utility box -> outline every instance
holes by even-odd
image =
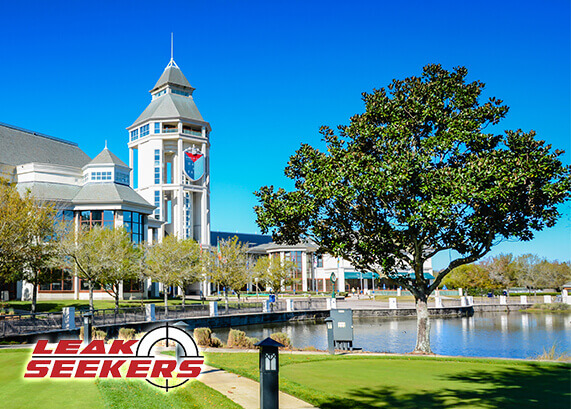
[[[346,350],[353,350],[353,315],[351,309],[332,309],[330,313],[330,317],[333,321],[333,338],[335,347],[339,349]]]

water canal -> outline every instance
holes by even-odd
[[[431,343],[433,352],[443,355],[458,356],[517,358],[533,358],[555,345],[557,353],[571,352],[571,313],[551,313],[503,312],[501,313],[477,313],[471,317],[431,318]],[[416,318],[380,318],[354,318],[354,346],[362,348],[366,351],[377,352],[405,353],[413,350],[416,339]],[[327,348],[326,330],[324,322],[302,321],[237,327],[249,336],[262,339],[276,332],[286,332],[296,348],[304,348],[310,346],[323,350]],[[229,329],[216,329],[214,334],[226,342]]]

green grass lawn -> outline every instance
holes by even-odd
[[[417,357],[330,356],[324,355],[293,355],[280,353],[280,389],[322,408],[501,408],[570,408],[571,366],[567,364],[500,360]],[[208,364],[258,380],[258,354],[238,353],[206,353]]]
[[[59,312],[65,307],[74,307],[77,309],[89,309],[89,300],[50,300],[48,301],[37,301],[37,312]],[[12,308],[20,310],[31,311],[31,301],[10,301],[3,303],[5,309]],[[115,304],[114,300],[94,300],[94,307],[97,309],[115,309]],[[141,301],[139,300],[127,301],[129,300],[120,301],[120,307],[137,307],[141,305]],[[154,303],[160,306],[164,305],[163,299],[145,299],[143,303]],[[181,305],[181,300],[168,300],[168,305]],[[200,301],[194,300],[186,300],[186,304],[200,303]]]
[[[61,409],[134,408],[138,409],[173,408],[241,408],[216,391],[197,381],[193,381],[167,393],[149,385],[143,380],[59,380],[31,380],[23,378],[24,368],[31,353],[29,349],[5,349],[0,351],[0,407],[4,409],[14,409],[18,408],[27,409],[37,408],[48,409]]]

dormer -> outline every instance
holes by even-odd
[[[83,184],[94,183],[114,183],[129,186],[130,179],[130,168],[106,147],[105,147],[103,151],[93,159],[93,160],[83,167]]]

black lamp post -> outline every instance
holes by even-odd
[[[279,409],[279,352],[278,348],[285,346],[268,337],[254,345],[260,347],[259,361],[260,379],[260,409]]]
[[[85,345],[89,344],[90,341],[91,343],[92,323],[92,319],[93,315],[91,312],[87,312],[83,314],[83,321],[84,335],[83,333],[84,339],[84,343]]]

